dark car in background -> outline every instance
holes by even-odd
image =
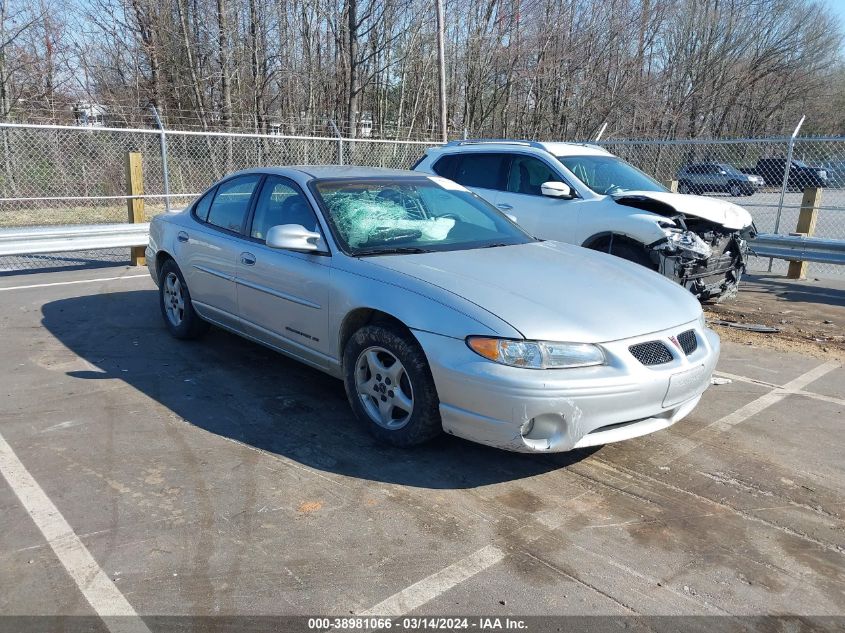
[[[821,167],[826,171],[828,181],[827,186],[831,188],[845,188],[845,161],[839,160],[832,160],[821,163]]]
[[[765,183],[759,175],[744,173],[730,164],[720,163],[697,163],[682,166],[677,175],[679,193],[687,193],[698,194],[708,192],[726,192],[735,197],[752,195]]]
[[[826,169],[819,167],[812,167],[801,161],[793,159],[790,164],[787,184],[787,188],[800,190],[809,187],[828,187],[828,175]],[[782,186],[787,162],[785,158],[763,158],[758,160],[755,168],[756,174],[762,177],[767,186]]]

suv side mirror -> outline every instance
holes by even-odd
[[[298,251],[315,251],[319,249],[317,243],[321,237],[320,233],[309,231],[301,225],[294,224],[272,226],[269,230],[266,239],[266,245],[271,248]]]
[[[560,182],[551,181],[541,184],[541,193],[545,196],[556,198],[570,199],[574,197],[572,190],[567,184]]]

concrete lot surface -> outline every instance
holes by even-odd
[[[718,370],[733,382],[711,387],[692,415],[668,430],[623,443],[568,454],[528,456],[501,452],[447,437],[409,452],[380,446],[354,422],[340,382],[218,329],[197,343],[174,341],[162,325],[154,284],[140,269],[112,268],[0,279],[0,614],[31,615],[517,614],[632,615],[845,615],[845,370],[839,362],[727,342]]]

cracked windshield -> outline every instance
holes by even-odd
[[[314,188],[322,201],[337,238],[344,250],[354,255],[369,255],[457,250],[522,244],[533,240],[527,234],[476,195],[450,182],[435,177],[403,180],[388,180],[366,179],[319,181]]]

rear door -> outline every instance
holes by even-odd
[[[504,187],[508,158],[506,154],[497,152],[468,152],[460,155],[453,155],[457,160],[449,165],[452,175],[440,174],[451,179],[476,193],[490,203],[496,205],[501,191]]]
[[[329,348],[328,321],[331,258],[323,239],[319,241],[321,250],[305,253],[269,248],[264,241],[270,227],[287,224],[299,224],[310,230],[322,233],[316,214],[296,183],[280,176],[267,176],[256,202],[248,236],[237,256],[236,279],[238,310],[244,332],[255,338],[319,367],[326,367],[333,350]]]
[[[226,326],[238,329],[237,306],[234,280],[236,260],[250,203],[262,176],[257,174],[236,177],[223,182],[201,199],[195,206],[192,212],[194,221],[191,228],[180,230],[177,234],[177,249],[176,258],[179,263],[192,297],[192,301],[201,316]]]

